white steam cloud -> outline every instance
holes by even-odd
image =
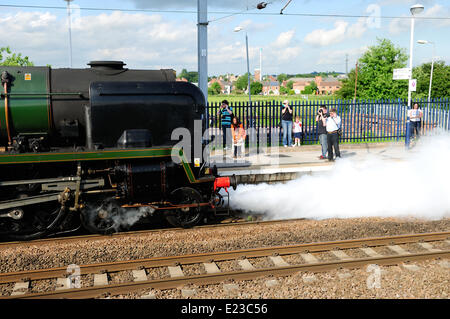
[[[251,213],[265,214],[268,219],[306,218],[311,219],[342,218],[373,217],[410,217],[434,220],[450,217],[450,135],[447,131],[431,136],[423,136],[417,145],[400,161],[388,161],[375,157],[369,158],[362,162],[344,158],[336,163],[332,170],[315,176],[307,176],[282,184],[239,185],[236,191],[230,191],[230,203],[233,209],[239,209]]]

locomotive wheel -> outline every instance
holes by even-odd
[[[100,200],[94,203],[88,203],[81,211],[81,218],[83,226],[89,231],[93,233],[104,234],[110,234],[115,232],[119,232],[121,225],[120,220],[121,212],[121,208],[115,200],[111,199],[103,199],[105,200]]]
[[[176,227],[181,227],[186,228],[193,227],[201,221],[203,213],[201,207],[189,207],[173,210],[171,210],[166,213],[166,218],[168,222],[172,225]],[[173,191],[170,196],[171,202],[173,204],[181,205],[184,204],[198,204],[202,202],[202,197],[200,193],[196,190],[192,188],[188,187],[182,187]]]
[[[31,240],[44,237],[53,231],[60,224],[63,211],[60,204],[56,202],[37,205],[31,205],[22,207],[18,207],[7,212],[0,212],[1,213],[9,213],[15,216],[13,218],[3,218],[0,222],[0,237],[10,240]]]

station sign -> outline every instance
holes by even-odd
[[[394,69],[393,72],[393,80],[397,80],[410,79],[411,75],[411,68],[402,68],[398,69]]]
[[[417,79],[412,79],[410,80],[409,81],[409,89],[411,92],[415,92],[417,87]]]

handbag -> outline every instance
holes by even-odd
[[[335,123],[338,128],[337,132],[338,136],[341,136],[342,134],[342,130],[340,126],[338,126],[334,119],[331,117],[330,117]]]

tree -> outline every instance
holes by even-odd
[[[377,45],[369,47],[368,51],[358,60],[357,91],[357,98],[370,99],[407,98],[408,84],[406,80],[393,80],[393,69],[402,68],[406,67],[406,62],[408,58],[403,48],[395,47],[393,43],[387,39],[377,39]],[[355,69],[351,69],[348,79],[343,80],[342,88],[336,94],[342,98],[353,98],[356,74]]]
[[[262,90],[263,86],[261,82],[252,82],[250,85],[250,91],[252,95],[256,95],[262,92]]]
[[[187,79],[188,82],[194,83],[198,83],[198,72],[194,71],[187,71],[186,69],[182,69],[181,73],[179,74],[178,78],[183,78]]]
[[[236,82],[236,88],[240,90],[246,90],[248,85],[248,73],[243,74],[245,75],[240,76]]]
[[[286,83],[286,87],[291,90],[293,89],[293,84],[295,83],[291,80]]]
[[[208,89],[208,93],[211,93],[212,95],[216,95],[221,93],[221,87],[219,83],[217,82],[213,82],[215,83],[212,83],[210,88]]]
[[[28,56],[23,57],[21,53],[16,54],[12,52],[9,46],[5,47],[1,47],[0,50],[0,65],[9,66],[34,66],[33,62],[30,61]]]
[[[280,94],[284,95],[288,94],[289,91],[290,90],[285,87],[284,86],[280,86]]]
[[[315,81],[312,81],[309,85],[305,87],[305,89],[300,93],[305,94],[313,94],[317,89],[317,85]]]
[[[283,81],[287,79],[287,75],[284,73],[282,73],[278,75],[277,78],[278,82],[282,83]]]
[[[450,97],[450,66],[446,65],[444,61],[435,61],[434,65],[433,74],[431,93],[431,98]],[[431,62],[429,63],[425,63],[413,69],[413,78],[417,80],[417,91],[411,96],[414,98],[428,98],[429,85],[431,70]]]

